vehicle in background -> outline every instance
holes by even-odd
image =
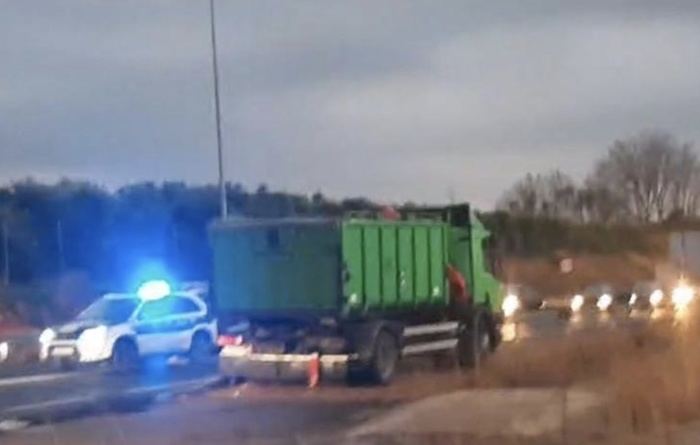
[[[651,310],[663,307],[668,307],[671,303],[669,295],[657,281],[640,281],[635,283],[630,291],[624,294],[627,300],[627,303],[630,310]]]
[[[691,304],[695,303],[696,289],[693,285],[683,278],[681,278],[671,292],[670,299],[671,305],[675,311],[679,311],[684,312]]]
[[[40,335],[41,359],[45,361],[56,361],[64,367],[70,367],[80,363],[91,363],[108,362],[117,368],[126,369],[136,367],[143,356],[187,354],[194,360],[200,360],[212,354],[217,333],[216,322],[206,303],[194,292],[171,292],[167,283],[160,281],[145,283],[136,294],[107,294],[89,306],[69,323],[45,329]]]
[[[512,295],[517,297],[518,303],[518,309],[527,310],[541,310],[544,304],[544,299],[540,293],[536,289],[531,286],[522,284],[511,284],[507,286],[507,295]]]
[[[614,289],[610,284],[604,283],[598,283],[587,286],[583,291],[572,296],[569,302],[569,308],[572,313],[577,313],[586,310],[591,310],[603,312],[609,311],[612,307],[614,303],[620,299],[616,294]]]
[[[214,292],[220,323],[220,372],[231,377],[289,378],[314,375],[314,368],[323,376],[343,376],[353,381],[389,382],[401,357],[417,354],[454,354],[461,366],[472,366],[493,350],[500,340],[499,327],[502,317],[503,287],[489,270],[488,252],[485,246],[489,233],[465,204],[401,217],[394,212],[389,220],[372,215],[351,216],[341,219],[228,219],[215,223],[211,230],[214,255]]]

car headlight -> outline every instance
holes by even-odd
[[[694,291],[691,287],[684,284],[681,284],[675,288],[672,293],[671,298],[673,305],[677,308],[683,308],[687,306],[693,300],[694,296]]]
[[[107,338],[107,327],[102,325],[96,327],[84,330],[78,338],[77,343],[78,350],[82,358],[87,358],[94,357],[100,354],[104,348]]]
[[[570,307],[573,312],[577,312],[580,310],[584,303],[584,298],[582,295],[578,294],[572,298],[570,303]]]
[[[502,310],[505,316],[508,317],[512,316],[520,307],[520,301],[518,296],[513,294],[509,294],[504,298],[502,305]]]
[[[649,297],[649,302],[653,307],[657,307],[662,301],[664,296],[662,291],[658,289],[652,292]]]
[[[605,293],[607,294],[602,294],[598,299],[597,303],[596,304],[599,310],[604,311],[608,309],[612,303],[612,298],[609,294]]]
[[[56,332],[53,329],[49,328],[45,328],[41,333],[39,337],[39,341],[42,345],[46,345],[54,340],[56,336]]]
[[[0,342],[0,363],[1,363],[7,360],[9,356],[9,346],[8,342]]]

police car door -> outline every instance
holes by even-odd
[[[137,314],[135,328],[139,350],[141,354],[156,354],[178,352],[178,339],[182,332],[188,328],[181,315],[177,310],[179,297],[170,296],[155,300],[145,302]]]
[[[189,351],[192,337],[196,326],[205,320],[207,311],[206,307],[198,304],[193,299],[185,297],[175,296],[172,308],[174,314],[177,315],[177,325],[178,329],[174,332],[173,340],[175,349],[178,351],[185,352]]]

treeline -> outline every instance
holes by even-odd
[[[207,227],[218,215],[218,190],[212,185],[190,185],[180,182],[132,184],[112,192],[91,183],[65,180],[51,185],[24,180],[0,188],[0,284],[27,284],[57,277],[68,271],[83,271],[102,289],[127,288],[135,272],[145,263],[159,262],[176,277],[185,280],[210,278],[211,264]],[[679,142],[667,133],[643,133],[614,143],[583,183],[578,184],[561,172],[525,176],[504,194],[495,212],[482,214],[485,224],[494,232],[496,245],[503,254],[530,255],[550,254],[560,250],[598,252],[632,251],[661,253],[665,246],[655,235],[676,227],[696,227],[700,210],[700,164],[691,144]],[[308,216],[339,216],[351,211],[377,210],[380,206],[364,198],[332,200],[319,193],[308,195],[270,191],[264,184],[251,192],[238,184],[228,184],[227,191],[230,214],[257,217]],[[403,208],[420,208],[407,202]]]
[[[567,175],[557,170],[543,174],[529,174],[515,183],[503,196],[498,205],[498,209],[520,217],[538,217],[583,223],[616,224],[629,224],[671,221],[698,217],[700,212],[700,163],[691,143],[681,143],[672,135],[662,132],[644,132],[635,136],[614,142],[605,156],[596,163],[592,171],[581,184],[577,184]]]
[[[205,279],[209,277],[211,262],[207,230],[208,224],[219,215],[217,188],[209,185],[197,186],[178,182],[133,184],[111,192],[91,183],[66,180],[50,185],[24,180],[0,188],[0,284],[19,284],[34,283],[74,270],[86,272],[95,283],[108,290],[129,285],[133,273],[145,264],[158,263],[181,280]],[[270,191],[264,184],[251,192],[240,185],[232,184],[227,187],[230,214],[257,217],[340,215],[346,212],[377,209],[368,199],[359,198],[336,201],[328,199],[318,192],[310,196]]]
[[[494,233],[493,244],[498,252],[506,256],[530,257],[543,256],[569,256],[583,253],[602,254],[616,254],[626,252],[632,252],[653,257],[662,257],[668,252],[667,233],[672,230],[692,228],[697,229],[700,225],[689,221],[672,224],[605,224],[592,222],[583,224],[567,220],[541,216],[533,216],[513,215],[504,211],[497,211],[481,215],[485,225]]]

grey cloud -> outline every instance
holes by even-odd
[[[526,172],[559,167],[581,178],[611,140],[647,127],[665,127],[684,139],[699,139],[694,119],[700,111],[700,4],[694,1],[482,2],[446,1],[217,1],[227,166],[230,179],[306,192],[322,189],[335,196],[364,195],[379,199],[444,202],[451,187],[457,197],[490,207],[507,184]],[[114,186],[131,180],[175,178],[198,182],[214,181],[215,167],[207,5],[205,1],[127,0],[118,2],[33,0],[5,4],[0,19],[0,180],[31,174],[49,178],[72,174]]]

